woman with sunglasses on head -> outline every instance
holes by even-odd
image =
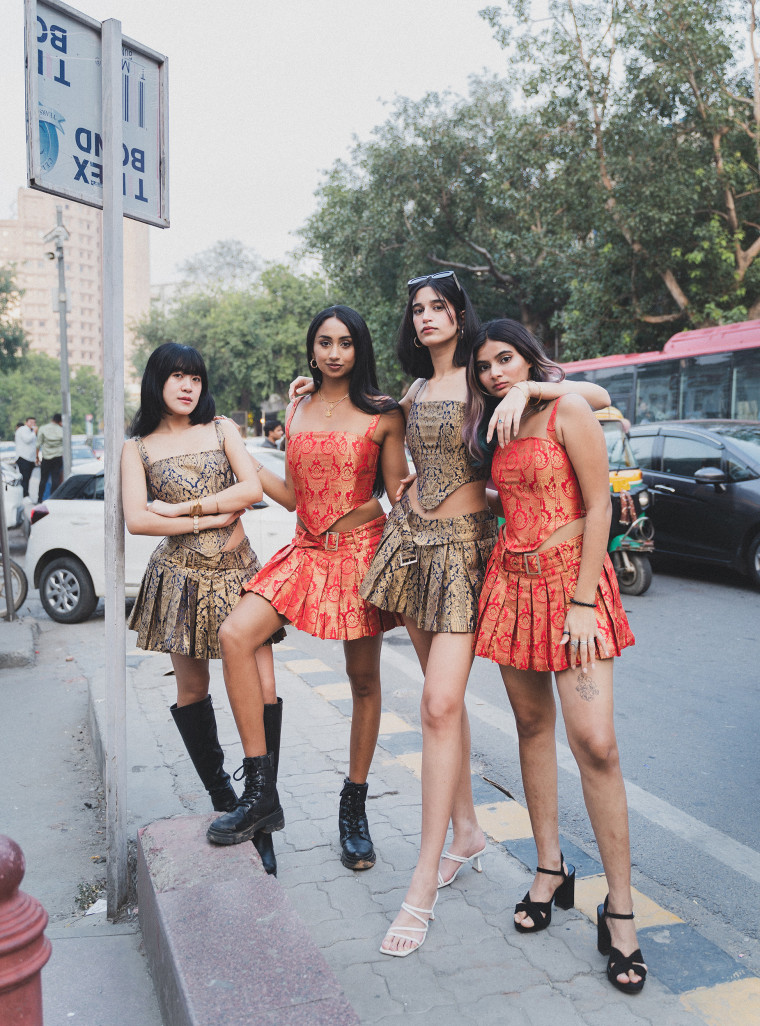
[[[343,865],[356,870],[369,869],[376,861],[366,815],[367,777],[377,741],[381,713],[380,650],[383,632],[401,624],[401,618],[367,605],[357,592],[386,523],[379,499],[385,487],[394,496],[408,471],[403,445],[404,419],[397,403],[378,390],[371,336],[360,314],[345,306],[333,306],[316,315],[309,327],[305,344],[317,391],[292,401],[286,418],[287,457],[285,481],[261,466],[257,469],[266,494],[298,515],[294,541],[278,552],[245,586],[245,594],[220,631],[226,685],[246,756],[254,755],[250,741],[250,727],[262,714],[253,655],[272,631],[288,622],[315,637],[342,640],[353,701],[349,769],[340,797],[339,828]],[[254,793],[248,786],[238,809],[212,823],[207,836],[216,843],[234,844],[246,839],[255,827],[257,814]]]
[[[424,943],[439,888],[449,886],[465,863],[479,870],[486,839],[475,816],[470,775],[470,730],[463,697],[473,659],[472,644],[477,622],[478,601],[486,564],[496,539],[496,520],[489,508],[486,495],[487,466],[475,463],[461,437],[468,390],[466,368],[479,323],[468,296],[451,270],[414,278],[408,283],[409,298],[399,332],[398,355],[405,372],[417,377],[401,403],[407,418],[407,441],[418,477],[389,514],[388,523],[360,593],[381,609],[402,614],[425,675],[421,706],[423,741],[422,766],[422,835],[419,859],[401,910],[382,943],[380,952],[401,958],[410,954]],[[581,385],[560,385],[558,394],[572,388],[609,399],[602,389]],[[441,860],[449,821],[453,826],[453,842]]]
[[[137,647],[170,654],[177,685],[177,701],[170,710],[191,759],[217,811],[233,809],[238,799],[223,765],[224,755],[218,740],[215,715],[209,692],[209,659],[220,657],[217,629],[238,600],[242,585],[261,566],[247,539],[240,518],[244,508],[261,499],[262,491],[257,472],[232,421],[217,421],[203,357],[195,348],[168,342],[150,354],[141,383],[141,405],[133,421],[130,440],[124,444],[121,469],[124,516],[131,534],[164,536],[150,558],[128,626],[138,632]],[[273,660],[270,646],[259,653],[259,674],[274,686]]]
[[[607,550],[611,509],[607,452],[602,428],[585,402],[571,394],[553,402],[549,384],[563,377],[563,370],[549,360],[533,336],[517,321],[502,319],[484,324],[477,337],[468,368],[470,392],[463,435],[476,462],[489,465],[506,519],[489,562],[480,601],[475,653],[498,662],[517,724],[525,794],[537,848],[539,867],[532,886],[515,910],[514,925],[519,932],[537,932],[550,926],[552,902],[563,910],[574,906],[574,869],[563,860],[559,842],[554,698],[551,679],[554,673],[569,742],[580,771],[583,792],[609,886],[609,895],[598,911],[598,948],[608,957],[607,978],[623,992],[641,991],[647,971],[637,944],[632,911],[627,806],[613,722],[613,657],[634,643]],[[493,409],[508,394],[523,408],[505,430],[504,417]],[[493,452],[490,442],[496,432],[500,443]]]

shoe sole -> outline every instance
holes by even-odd
[[[207,839],[213,843],[221,845],[235,845],[251,840],[258,829],[270,833],[283,829],[285,824],[282,808],[261,820],[246,828],[233,834],[226,832],[218,832],[213,829],[213,823],[207,830]]]
[[[376,859],[374,852],[371,858],[353,860],[342,854],[341,857],[341,862],[344,867],[354,870],[360,871],[370,869],[375,865]]]

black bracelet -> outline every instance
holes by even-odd
[[[574,598],[571,598],[569,603],[579,606],[587,608],[596,608],[596,603],[587,603],[579,601]]]

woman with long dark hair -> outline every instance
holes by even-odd
[[[598,910],[598,948],[608,956],[607,975],[611,983],[628,994],[642,990],[647,969],[637,944],[632,911],[627,805],[613,721],[613,657],[635,642],[622,605],[615,573],[607,553],[610,513],[608,460],[603,431],[586,403],[571,394],[551,402],[549,382],[562,376],[561,368],[549,361],[532,335],[520,323],[503,318],[486,323],[478,334],[468,369],[470,394],[463,435],[475,459],[489,463],[506,520],[489,562],[480,598],[475,653],[498,663],[516,720],[525,793],[538,853],[538,868],[532,887],[515,908],[514,925],[519,932],[538,932],[551,925],[552,904],[571,909],[574,899],[574,869],[564,861],[559,845],[554,675],[570,746],[578,764],[585,800],[609,886],[608,896]],[[492,408],[507,395],[514,396],[522,411],[505,432],[503,418]],[[496,431],[500,442],[492,454],[489,443]]]
[[[177,702],[170,709],[186,748],[216,811],[233,809],[238,799],[225,770],[209,688],[209,659],[220,658],[218,629],[238,600],[243,583],[261,566],[243,530],[240,516],[245,507],[260,500],[262,491],[257,472],[232,421],[215,419],[215,407],[203,358],[195,348],[168,342],[150,354],[141,383],[141,403],[122,453],[122,493],[126,525],[131,534],[163,536],[149,562],[128,626],[138,632],[137,646],[170,654],[177,684]],[[275,686],[271,647],[259,653],[259,673]]]
[[[369,869],[376,860],[366,815],[367,777],[378,737],[381,707],[380,650],[383,632],[400,624],[400,617],[381,612],[361,599],[358,590],[386,523],[379,500],[384,488],[394,497],[408,471],[403,445],[404,421],[398,404],[378,390],[371,336],[363,319],[349,307],[338,305],[323,310],[310,322],[305,347],[314,378],[315,393],[293,400],[286,417],[286,480],[259,465],[258,470],[265,494],[297,514],[296,536],[245,585],[246,593],[220,631],[226,685],[246,756],[253,755],[249,728],[261,715],[261,695],[253,654],[273,631],[287,622],[316,637],[342,640],[353,701],[349,769],[340,797],[339,826],[342,864],[355,870]],[[255,790],[247,784],[240,806],[211,825],[207,836],[216,843],[235,844],[245,840],[256,826]],[[265,691],[264,702],[273,700]]]

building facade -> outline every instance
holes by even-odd
[[[99,209],[35,190],[21,188],[18,193],[17,218],[0,220],[0,264],[16,264],[16,284],[25,291],[20,301],[19,315],[33,351],[42,352],[56,359],[60,358],[57,261],[46,256],[54,249],[42,239],[57,223],[56,207],[61,205],[63,224],[70,236],[64,247],[64,266],[69,305],[67,320],[68,359],[70,367],[89,366],[102,378],[104,374],[103,355],[101,266],[101,213]],[[135,338],[130,325],[148,314],[150,303],[149,231],[146,224],[124,218],[124,276],[125,376],[129,384],[135,379],[131,358]]]

